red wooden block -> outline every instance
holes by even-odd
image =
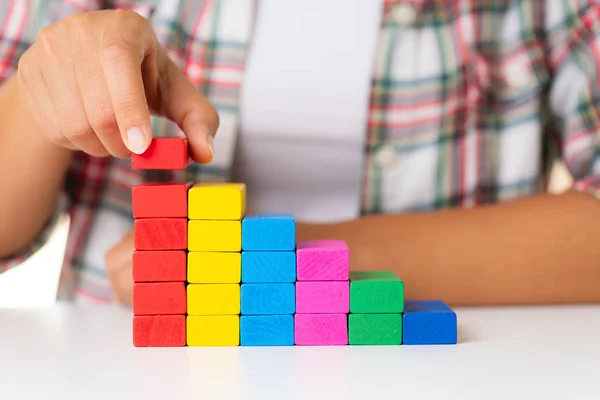
[[[137,347],[174,347],[186,345],[186,315],[154,315],[152,316],[133,316],[133,344]]]
[[[154,138],[149,147],[144,153],[140,155],[132,153],[132,168],[136,170],[144,170],[148,169],[163,170],[178,170],[185,169],[188,161],[188,140],[185,138]]]
[[[132,190],[132,210],[134,218],[187,218],[188,208],[188,190],[191,186],[191,183],[173,184],[167,184],[153,183],[134,186]]]
[[[187,256],[185,251],[133,251],[133,278],[134,282],[166,282],[185,281],[187,276],[186,261]]]
[[[185,250],[187,247],[187,232],[188,222],[187,218],[157,218],[153,219],[136,219],[134,222],[134,245],[136,250]]]
[[[133,290],[133,309],[134,315],[159,315],[186,314],[187,309],[186,298],[185,282],[160,282],[158,283],[134,283]]]

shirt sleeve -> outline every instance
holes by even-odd
[[[548,47],[548,63],[552,71],[553,79],[549,89],[549,104],[552,126],[556,133],[556,140],[559,146],[561,156],[574,179],[574,189],[588,193],[600,199],[600,12],[600,8],[593,4],[585,4],[570,8],[567,4],[575,4],[576,2],[554,2],[545,6],[553,8],[553,12],[546,15],[546,31]]]

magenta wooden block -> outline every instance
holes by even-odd
[[[295,314],[295,344],[302,346],[346,345],[348,344],[347,314]]]
[[[349,281],[304,281],[296,283],[296,312],[309,314],[328,313],[349,313]]]
[[[298,241],[296,253],[297,261],[297,280],[302,281],[344,281],[349,279],[349,249],[346,243],[341,240],[322,240],[320,241]]]

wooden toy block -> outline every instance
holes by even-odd
[[[404,309],[404,284],[392,271],[354,271],[350,273],[350,313],[401,313]]]
[[[188,140],[185,138],[153,138],[149,148],[142,154],[132,154],[132,168],[135,170],[145,170],[149,169],[160,170],[180,170],[185,169],[188,161]]]
[[[187,346],[238,346],[240,338],[239,315],[224,315],[222,316],[187,316]]]
[[[193,251],[218,252],[239,252],[241,249],[241,221],[193,220],[189,220],[188,250]]]
[[[400,345],[402,342],[402,314],[350,314],[348,317],[349,345]]]
[[[308,346],[331,345],[347,345],[348,341],[347,318],[347,314],[295,314],[295,344],[300,346],[304,345]]]
[[[445,302],[438,300],[406,300],[403,318],[403,343],[407,345],[432,345],[457,344],[457,318],[455,313]]]
[[[156,218],[154,219],[136,219],[134,222],[134,245],[136,250],[185,250],[187,246],[187,232],[188,223],[186,218]]]
[[[246,185],[241,183],[203,183],[194,185],[189,191],[188,196],[188,205],[189,209],[188,214],[188,219],[211,220],[241,220],[245,213],[246,199]]]
[[[296,281],[296,254],[292,251],[284,251],[280,252],[243,252],[241,256],[242,262],[242,282],[247,283],[292,283]]]
[[[227,315],[240,313],[240,284],[189,284],[187,287],[187,298],[188,302],[187,311],[187,315]]]
[[[294,346],[294,319],[292,315],[243,316],[240,317],[240,344],[243,346]]]
[[[153,315],[186,314],[186,292],[184,282],[159,282],[157,283],[134,283],[133,290],[133,309],[134,315]]]
[[[328,313],[332,314],[349,312],[349,281],[322,281],[320,282],[312,281],[306,282],[296,282],[296,312],[309,314]]]
[[[245,251],[294,251],[296,246],[296,224],[294,218],[291,214],[253,214],[245,217],[242,221],[242,249]]]
[[[180,281],[182,282],[186,280],[186,251],[134,251],[132,261],[133,278],[134,282],[169,282]]]
[[[186,315],[154,315],[150,316],[133,316],[133,343],[135,347],[174,347],[185,346],[186,342]]]
[[[153,183],[134,186],[132,189],[132,210],[134,218],[187,218],[187,193],[191,184],[169,184]]]
[[[323,240],[319,241],[301,241],[297,243],[297,248],[296,252],[297,260],[297,279],[300,281],[327,281],[336,280],[341,281],[348,280],[349,272],[349,249],[346,243],[340,240]]]
[[[187,277],[188,283],[240,283],[241,277],[241,254],[232,252],[188,252]]]
[[[266,283],[262,284],[241,284],[241,313],[244,315],[274,315],[278,314],[282,315],[295,313],[295,291],[294,284],[290,283]]]

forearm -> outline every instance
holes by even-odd
[[[65,173],[70,161],[70,151],[59,147],[46,140],[37,127],[20,98],[15,77],[7,80],[0,88],[0,194],[0,258],[10,256],[28,244],[41,230],[53,211],[64,180]]]
[[[298,239],[345,239],[351,247],[351,269],[389,269],[394,271],[404,280],[408,298],[441,298],[455,305],[600,302],[600,201],[584,194],[569,193],[558,196],[540,196],[507,203],[467,210],[455,210],[431,213],[369,216],[350,222],[323,226],[299,224]]]

